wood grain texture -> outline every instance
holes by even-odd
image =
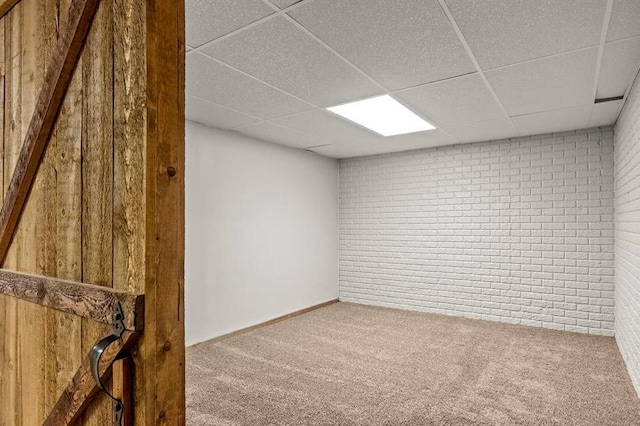
[[[46,389],[49,383],[46,373],[47,361],[40,353],[41,348],[45,346],[47,340],[46,309],[18,300],[16,305],[20,330],[18,334],[17,349],[21,365],[19,377],[21,390],[21,403],[20,424],[40,424],[46,411],[46,393],[41,390]],[[23,141],[29,130],[29,124],[36,109],[37,96],[46,79],[47,53],[44,44],[47,37],[43,3],[35,0],[25,0],[21,2],[22,10],[21,40],[22,70],[21,93],[21,133]],[[16,248],[16,269],[30,273],[38,273],[39,269],[37,252],[46,239],[37,235],[39,219],[38,215],[45,202],[45,197],[42,190],[43,180],[40,178],[33,181],[33,195],[24,204]],[[20,157],[15,169],[19,169]],[[27,326],[30,332],[26,333]]]
[[[15,5],[21,1],[22,0],[6,0],[0,4],[0,19],[2,18],[12,10]]]
[[[113,225],[113,177],[114,159],[113,136],[113,12],[111,2],[101,2],[93,25],[87,40],[82,60],[83,85],[82,126],[82,189],[82,273],[85,282],[90,282],[97,285],[113,287],[112,261]]]
[[[99,7],[85,45],[82,60],[83,84],[82,182],[82,281],[113,288],[113,244],[113,222],[112,218],[113,198],[113,31],[113,9],[112,2],[102,1]],[[81,423],[87,426],[97,426],[113,424],[113,414],[111,404],[107,397],[95,399],[83,416]],[[83,319],[82,328],[82,353],[87,352],[103,331],[100,323]]]
[[[10,125],[6,126],[7,136],[5,143],[5,182],[7,186],[19,157],[20,149],[26,126],[25,121],[28,114],[32,113],[31,107],[34,103],[32,94],[27,90],[29,79],[38,77],[22,47],[29,39],[28,35],[27,8],[21,3],[15,6],[5,19],[8,26],[6,30],[9,45],[7,55],[11,69],[8,73],[9,92],[5,96],[10,114]],[[24,424],[26,419],[33,419],[32,413],[25,413],[25,393],[33,392],[33,376],[39,367],[29,355],[23,357],[26,342],[22,330],[26,322],[32,320],[25,313],[25,303],[15,300],[7,300],[6,305],[7,325],[9,329],[7,343],[10,356],[9,366],[9,399],[14,405],[8,409],[9,424]],[[30,260],[20,258],[28,239],[14,245],[7,258],[8,263],[16,268],[31,267]],[[42,396],[37,394],[34,398],[33,410],[41,410]],[[35,340],[41,340],[36,332]],[[20,236],[26,236],[23,230]],[[33,325],[38,328],[39,323]]]
[[[57,426],[74,424],[83,413],[85,409],[89,406],[99,390],[91,374],[89,356],[87,355],[56,403],[51,412],[44,422],[43,426]],[[111,374],[111,370],[110,366],[121,351],[131,349],[136,343],[139,337],[139,333],[125,332],[121,338],[106,348],[100,360],[99,369],[99,373],[103,383],[108,380]],[[105,335],[109,334],[111,330],[106,330]]]
[[[113,396],[123,402],[124,407],[123,409],[122,426],[133,426],[134,422],[134,413],[135,401],[134,399],[133,384],[134,373],[133,362],[131,358],[123,358],[115,361],[112,367],[112,392]]]
[[[162,323],[149,332],[139,347],[133,347],[135,371],[134,378],[135,424],[184,423],[182,268],[183,260],[183,179],[184,167],[183,112],[184,44],[182,4],[149,0],[116,0],[101,2],[79,62],[55,122],[50,138],[3,265],[12,270],[93,283],[108,288],[142,293],[151,288],[157,313],[145,317]],[[105,330],[101,323],[0,294],[0,400],[4,401],[0,413],[0,425],[41,424],[86,353]],[[5,195],[29,127],[48,64],[55,53],[58,37],[64,30],[70,0],[22,0],[0,22],[0,31],[4,36],[0,89],[4,89],[2,104],[2,188]],[[82,425],[99,426],[112,423],[111,403],[98,394],[79,421]],[[180,173],[170,180],[166,173],[167,164],[175,167]],[[146,82],[153,75],[153,87]]]
[[[82,278],[80,267],[80,205],[81,199],[79,186],[80,178],[79,162],[81,140],[80,131],[82,87],[80,70],[82,63],[80,59],[73,73],[36,176],[34,188],[29,196],[29,204],[34,194],[43,197],[42,210],[39,217],[47,217],[44,224],[37,223],[41,230],[50,236],[40,243],[44,268],[40,272],[45,275],[80,282]],[[42,415],[42,420],[49,413],[59,394],[82,361],[83,353],[81,343],[82,339],[81,318],[55,309],[46,309],[47,353],[57,354],[46,358],[46,408]],[[56,44],[62,36],[69,21],[68,14],[71,2],[67,0],[53,2],[39,0],[45,9],[41,14],[46,20],[44,34],[56,34],[52,43],[42,39],[39,44],[45,47],[49,62],[55,54]],[[39,191],[36,185],[44,179],[46,187]]]
[[[127,330],[138,331],[143,330],[144,313],[144,295],[119,291],[107,287],[97,286],[65,280],[4,270],[0,270],[0,294],[11,296],[29,302],[107,324],[112,324],[112,315],[117,303],[121,304],[124,315],[123,322]]]
[[[113,286],[118,289],[144,293],[145,273],[145,208],[145,173],[147,134],[147,107],[146,43],[145,36],[147,23],[146,2],[137,0],[113,0],[114,31],[113,48],[114,90],[113,96],[114,142],[113,193]],[[144,335],[140,343],[140,350],[133,353],[136,367],[135,388],[135,417],[137,422],[146,422],[146,398],[145,377],[154,371],[155,351],[148,347]]]
[[[42,156],[54,125],[59,110],[66,93],[73,71],[79,58],[82,47],[97,8],[98,0],[74,0],[68,15],[69,19],[65,30],[59,38],[55,54],[46,72],[45,83],[37,99],[36,107],[23,143],[21,153],[19,158],[0,212],[0,263],[5,258]]]
[[[145,203],[144,192],[145,184],[147,101],[145,34],[146,23],[145,2],[137,0],[113,0],[114,13],[114,140],[113,225],[114,287],[119,289],[144,292],[145,256]]]
[[[14,243],[22,243],[27,237],[23,230],[30,215],[30,211],[32,204],[37,209],[35,225],[35,253],[24,253],[24,256],[36,257],[37,269],[29,272],[47,276],[56,276],[58,267],[57,260],[57,198],[56,189],[57,179],[56,150],[57,140],[54,129],[49,141],[49,147],[44,153],[14,239]],[[44,311],[45,321],[44,329],[45,339],[42,345],[31,349],[44,360],[44,388],[39,391],[44,397],[44,406],[39,414],[40,424],[55,402],[59,392],[75,369],[81,356],[77,347],[79,332],[76,324],[78,320],[75,316],[51,309],[24,303],[30,309]],[[43,74],[55,51],[59,29],[59,5],[50,1],[23,1],[23,5],[30,10],[28,20],[39,21],[38,39],[35,44],[42,64]],[[33,90],[40,90],[44,81],[40,80],[34,85]],[[35,104],[37,91],[30,97]],[[44,355],[48,353],[60,354],[54,357]],[[27,334],[25,326],[21,332]]]
[[[4,100],[6,67],[5,62],[5,22],[0,19],[0,99]],[[8,375],[6,368],[5,361],[7,352],[5,335],[7,331],[5,328],[0,335],[0,395],[3,393],[4,383]],[[4,159],[4,138],[5,116],[5,107],[4,102],[0,102],[0,140],[0,158]],[[0,161],[0,192],[4,198],[4,161]],[[0,295],[0,322],[4,323],[4,316],[6,309],[5,298]],[[2,414],[0,414],[0,425],[3,420]]]
[[[171,0],[149,0],[147,4],[147,121],[146,204],[146,277],[145,292],[152,309],[148,311],[146,321],[152,325],[145,333],[145,342],[148,358],[155,354],[152,371],[146,370],[145,385],[147,411],[147,425],[158,421],[164,424],[185,424],[185,398],[184,293],[184,186],[185,152],[184,130],[185,54],[184,2]],[[175,169],[176,173],[167,173],[169,167]]]
[[[21,127],[22,62],[21,47],[22,5],[18,3],[3,20],[5,32],[5,73],[4,78],[5,86],[4,109],[3,155],[3,166],[4,182],[3,191],[6,197],[8,185],[18,157],[22,140]],[[20,395],[22,390],[19,378],[22,367],[19,360],[18,345],[19,325],[16,306],[18,302],[15,298],[4,298],[3,322],[2,320],[4,346],[2,362],[2,390],[3,410],[0,410],[0,424],[13,425],[21,424],[21,404]],[[15,246],[8,254],[4,264],[13,267],[18,267]]]

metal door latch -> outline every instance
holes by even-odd
[[[113,314],[113,334],[106,336],[94,345],[90,352],[90,363],[91,373],[99,389],[103,391],[113,402],[114,418],[114,426],[122,426],[122,421],[124,410],[124,405],[122,401],[114,396],[109,392],[101,381],[99,368],[101,358],[104,352],[112,343],[121,338],[125,330],[124,321],[124,316],[120,302],[117,302]],[[114,360],[122,359],[129,356],[125,353],[120,353]]]

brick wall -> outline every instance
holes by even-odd
[[[615,220],[616,237],[615,250],[616,291],[615,332],[618,343],[637,391],[640,396],[640,83],[637,79],[634,87],[627,98],[625,106],[615,128],[615,168],[616,188],[615,205],[616,209]]]
[[[596,334],[612,335],[614,326],[613,225],[613,129],[605,128],[438,148],[370,157],[340,160],[340,300],[478,318]]]

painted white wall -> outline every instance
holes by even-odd
[[[186,177],[186,345],[194,344],[337,298],[338,291],[338,161],[311,153],[262,142],[234,133],[211,128],[187,120],[186,133],[187,172]]]
[[[630,376],[640,397],[640,78],[637,78],[633,87],[626,99],[625,105],[615,127],[615,295],[615,335],[622,354],[627,364]]]

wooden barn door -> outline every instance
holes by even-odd
[[[184,191],[184,0],[0,0],[0,186],[3,198],[0,227],[0,425],[80,424],[101,426],[115,424],[114,407],[123,424],[184,424],[184,324],[183,319]],[[108,392],[124,403],[124,410],[107,397],[93,378],[97,374]]]

